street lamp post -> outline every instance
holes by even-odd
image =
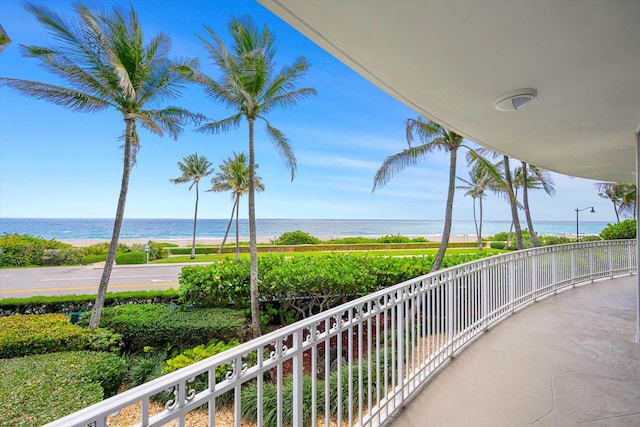
[[[588,207],[581,209],[577,208],[575,209],[576,215],[576,242],[580,241],[579,240],[579,212],[584,211],[591,208],[590,213],[595,213],[595,210],[593,206],[590,207]]]

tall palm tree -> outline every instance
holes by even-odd
[[[416,119],[407,119],[405,126],[406,138],[409,148],[386,158],[374,177],[373,191],[383,186],[397,173],[409,166],[414,166],[421,160],[425,159],[435,151],[441,150],[449,153],[449,181],[442,241],[431,270],[435,271],[439,269],[447,249],[450,236],[452,221],[453,201],[455,190],[457,152],[461,146],[473,151],[473,149],[463,144],[463,137],[437,124],[422,117]],[[414,133],[423,144],[412,146],[414,138]],[[487,164],[486,159],[478,156],[480,162]]]
[[[0,27],[0,53],[11,43],[11,39],[10,39],[1,24]]]
[[[213,43],[199,36],[222,75],[217,81],[200,72],[193,66],[184,65],[177,68],[186,78],[202,86],[207,94],[235,111],[233,115],[226,118],[205,124],[199,130],[206,133],[218,134],[239,127],[244,117],[248,124],[249,156],[249,191],[248,195],[251,268],[250,276],[252,325],[254,336],[260,336],[260,327],[258,289],[258,265],[255,209],[255,168],[254,127],[257,119],[264,121],[267,135],[291,172],[291,181],[295,177],[296,161],[293,151],[286,136],[266,119],[266,115],[276,108],[293,106],[300,100],[317,92],[312,88],[296,88],[296,85],[306,73],[310,65],[303,57],[298,58],[291,66],[286,66],[275,73],[275,38],[266,25],[260,30],[249,17],[237,18],[233,17],[228,28],[234,43],[229,50],[214,31],[205,27]]]
[[[620,222],[620,215],[636,217],[635,203],[636,191],[635,185],[624,183],[601,182],[595,184],[599,192],[599,196],[612,202],[617,221]]]
[[[529,164],[525,161],[521,161],[521,167],[516,172],[516,176],[517,186],[522,187],[523,207],[532,244],[535,248],[539,246],[539,242],[536,235],[531,217],[528,196],[528,189],[542,189],[550,196],[555,195],[555,189],[553,185],[553,180],[548,171],[534,165]]]
[[[195,201],[195,208],[193,228],[192,246],[190,258],[195,259],[195,252],[196,230],[199,195],[199,182],[202,178],[207,176],[214,172],[208,159],[195,153],[183,158],[183,162],[177,162],[179,168],[182,173],[180,177],[169,180],[175,184],[186,183],[190,182],[189,191],[195,186],[195,192],[196,196]]]
[[[125,123],[123,169],[119,196],[111,241],[89,326],[93,329],[98,326],[114,261],[123,219],[130,174],[139,146],[138,124],[155,134],[162,135],[166,132],[175,139],[181,132],[185,119],[197,120],[202,117],[180,108],[147,109],[147,104],[155,104],[165,99],[175,98],[178,94],[180,76],[174,72],[172,66],[190,64],[184,60],[180,65],[168,60],[170,41],[167,35],[160,33],[146,43],[136,14],[132,7],[127,14],[116,9],[93,14],[83,4],[75,7],[76,20],[68,19],[45,7],[27,4],[26,7],[48,31],[57,44],[51,47],[21,46],[24,55],[38,59],[46,69],[67,82],[67,87],[32,81],[4,78],[0,79],[0,83],[15,89],[24,94],[68,108],[73,111],[90,113],[112,108],[121,113]]]
[[[476,165],[471,170],[469,173],[469,180],[458,177],[456,178],[465,185],[460,185],[455,188],[465,190],[465,196],[471,196],[473,200],[473,215],[476,232],[478,246],[478,250],[483,250],[482,239],[483,209],[483,200],[486,196],[485,193],[492,179],[492,175],[485,169]],[[476,214],[476,199],[478,200],[479,208],[479,221]]]
[[[221,253],[227,238],[230,227],[233,221],[234,215],[236,219],[236,253],[235,260],[239,261],[239,229],[238,225],[240,198],[249,191],[248,185],[249,179],[249,168],[245,153],[236,154],[234,151],[233,157],[227,158],[219,167],[220,171],[211,180],[212,187],[209,191],[218,192],[231,191],[234,202],[231,213],[230,220],[226,229],[224,238],[218,252]],[[255,180],[254,187],[257,192],[264,191],[264,187],[259,176],[255,174]],[[258,169],[259,165],[255,164],[255,169]]]

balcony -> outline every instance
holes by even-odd
[[[344,425],[375,426],[390,422],[398,426],[423,425],[428,419],[436,425],[528,425],[538,421],[553,425],[610,420],[621,425],[637,422],[640,393],[639,347],[633,342],[634,314],[633,280],[628,276],[636,269],[636,240],[595,242],[537,248],[480,260],[413,279],[316,315],[128,391],[49,424],[55,426],[115,425],[110,417],[132,404],[137,409],[139,426],[159,426],[176,420],[178,426],[186,425],[189,411],[205,411],[209,425],[245,425],[248,420],[240,415],[249,406],[255,407],[256,425]],[[169,397],[160,411],[149,410],[154,396],[169,392]],[[223,423],[220,414],[223,406],[232,421]]]

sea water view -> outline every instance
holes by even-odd
[[[441,235],[444,221],[438,220],[386,220],[364,219],[257,219],[257,236],[264,238],[275,238],[287,231],[301,230],[319,238],[357,236],[380,236],[387,235],[424,236]],[[0,232],[26,234],[63,241],[86,240],[110,240],[114,219],[70,219],[0,218]],[[120,239],[131,239],[169,240],[191,238],[193,230],[193,219],[124,219]],[[197,239],[223,238],[229,219],[197,219]],[[534,224],[537,234],[547,234],[575,236],[577,224],[573,221],[539,221]],[[452,236],[467,236],[474,239],[475,229],[473,221],[454,221],[452,227]],[[509,230],[511,221],[485,221],[483,225],[483,235],[490,235]],[[597,221],[580,221],[580,234],[598,234],[608,223]],[[240,219],[239,224],[239,234],[241,238],[249,238],[248,219]],[[233,224],[229,235],[235,235]]]

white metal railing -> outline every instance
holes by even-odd
[[[248,422],[241,413],[249,406],[255,407],[256,425],[346,425],[369,426],[380,425],[456,351],[491,325],[523,306],[560,289],[586,281],[635,272],[635,240],[594,242],[544,247],[500,255],[461,265],[416,278],[382,290],[275,331],[205,360],[115,396],[49,424],[47,426],[107,426],[109,416],[130,405],[137,405],[140,426],[159,426],[177,419],[177,426],[184,426],[186,413],[198,409],[207,412],[209,426],[222,425],[217,409],[226,405],[236,427]],[[149,408],[150,401],[168,389],[171,396],[160,413],[151,414]]]

